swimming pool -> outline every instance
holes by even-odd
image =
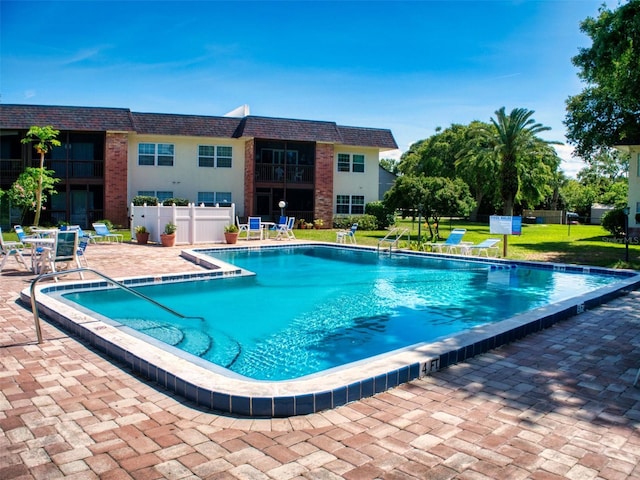
[[[215,251],[189,250],[182,255],[213,270],[209,274],[131,280],[131,284],[146,285],[149,291],[164,289],[169,281],[173,292],[169,305],[192,316],[221,317],[214,312],[226,312],[227,322],[235,325],[240,317],[249,317],[251,334],[262,341],[247,349],[241,361],[233,347],[237,334],[218,323],[212,336],[222,347],[220,366],[230,360],[249,369],[237,375],[188,354],[183,355],[157,342],[149,342],[155,349],[121,345],[123,333],[129,334],[126,345],[140,338],[124,327],[128,319],[139,322],[145,320],[133,304],[125,306],[126,318],[116,312],[119,326],[89,311],[82,328],[92,327],[90,337],[109,326],[115,329],[119,341],[97,341],[106,350],[113,350],[136,371],[210,408],[246,415],[279,416],[308,413],[362,398],[459,361],[548,326],[621,292],[637,279],[628,272],[613,272],[602,269],[494,261],[478,261],[442,256],[413,254],[378,257],[373,249],[299,246],[278,249],[270,248],[225,250],[222,262],[210,255]],[[198,278],[196,290],[211,288],[226,297],[209,300],[202,312],[177,308],[171,299],[185,294]],[[270,374],[262,378],[254,374],[257,360],[263,357],[278,374],[283,366],[272,367],[274,346],[284,345],[286,362],[295,366],[285,379]],[[304,272],[297,275],[293,285],[283,284],[286,293],[277,293],[276,286],[287,279],[279,274],[287,260]],[[436,322],[411,334],[405,327],[408,320],[425,313]],[[68,299],[92,294],[55,288],[47,293],[68,306]],[[363,347],[355,334],[369,336],[374,332],[382,333],[373,343],[378,350]],[[299,344],[309,338],[317,340],[313,353],[300,355]],[[274,322],[286,335],[277,341],[263,327]],[[156,364],[162,354],[156,350],[168,351],[181,361]],[[106,306],[120,301],[118,291],[109,291],[103,302]],[[373,283],[364,278],[360,268],[378,271]],[[486,305],[488,296],[500,296],[497,310]],[[280,319],[300,313],[293,325],[284,326]],[[317,302],[328,307],[329,314],[311,309]],[[450,285],[465,285],[464,292],[451,292]],[[323,374],[308,375],[307,365]],[[542,306],[546,296],[551,297],[553,304]],[[246,269],[258,272],[258,276],[246,276]],[[334,368],[342,363],[351,363],[348,369]],[[502,296],[504,291],[515,295],[509,300]],[[153,362],[148,361],[142,353],[153,354]],[[353,298],[364,299],[357,309]],[[327,358],[339,360],[333,364],[323,363]],[[453,334],[462,325],[466,333]],[[569,293],[565,287],[580,287]],[[165,331],[159,337],[176,334]],[[248,373],[259,381],[245,378]],[[555,289],[544,287],[553,282]],[[114,315],[106,309],[101,314]]]

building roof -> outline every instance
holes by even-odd
[[[215,137],[222,138],[254,138],[275,140],[306,141],[378,148],[385,150],[398,148],[390,130],[382,129],[339,126],[334,122],[251,116],[241,118],[192,115],[145,113],[132,112],[128,109],[119,108],[21,105],[0,105],[0,128],[27,129],[34,125],[50,125],[59,130],[92,131],[120,131],[159,135]]]

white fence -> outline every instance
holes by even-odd
[[[224,227],[235,222],[235,203],[228,207],[208,207],[191,204],[187,206],[150,206],[146,205],[138,206],[131,205],[130,209],[131,215],[131,230],[132,238],[135,238],[135,227],[144,225],[150,234],[149,241],[160,242],[160,234],[164,232],[166,224],[172,222],[177,226],[176,235],[176,244],[220,243],[224,243]]]

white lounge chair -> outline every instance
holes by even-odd
[[[107,226],[103,223],[93,223],[92,225],[94,229],[95,233],[95,238],[100,238],[104,239],[108,241],[114,240],[117,242],[123,242],[123,234],[114,233],[110,232]]]
[[[238,228],[238,237],[239,239],[242,232],[245,232],[246,239],[248,239],[248,223],[240,223],[239,217],[237,215],[236,218],[236,224]]]
[[[499,253],[499,248],[497,245],[500,241],[500,239],[494,238],[489,238],[476,245],[460,245],[461,253],[467,255],[476,255],[480,256],[484,253],[485,256],[490,257],[489,252],[495,251],[495,256],[497,257]]]
[[[55,241],[52,247],[44,247],[43,252],[39,255],[37,269],[38,273],[44,273],[48,270],[56,274],[59,270],[55,264],[64,262],[65,266],[74,263],[77,268],[82,268],[78,255],[78,231],[66,231],[60,231],[56,232]],[[79,272],[80,278],[84,279],[82,272]],[[57,281],[57,277],[53,277]]]
[[[293,228],[295,224],[295,217],[288,217],[286,223],[279,225],[277,234],[275,238],[276,240],[285,239],[295,240],[296,238],[294,233]]]
[[[456,247],[460,246],[462,239],[466,232],[466,229],[455,229],[450,232],[448,237],[445,242],[428,242],[422,245],[425,247],[429,246],[433,252],[437,251],[440,253],[455,253]]]

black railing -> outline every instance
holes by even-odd
[[[287,183],[308,184],[314,184],[314,166],[287,166],[286,170],[284,165],[265,164],[257,163],[255,173],[257,182],[263,182]]]

